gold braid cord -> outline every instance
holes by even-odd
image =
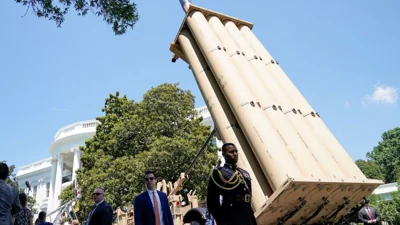
[[[229,188],[227,187],[222,186],[215,181],[213,174],[214,169],[212,169],[211,174],[211,178],[215,185],[220,188],[224,190],[232,190],[239,186],[242,181],[245,182],[243,176],[239,171],[235,171],[235,172],[228,181],[223,176],[221,172],[222,171],[216,170],[217,171],[222,182],[224,182],[224,186],[226,184],[234,185],[234,186]]]

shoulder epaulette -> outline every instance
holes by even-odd
[[[237,169],[241,172],[249,173],[247,171],[241,168],[237,167]]]

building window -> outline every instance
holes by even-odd
[[[49,197],[50,189],[50,183],[47,183],[46,186],[46,197],[48,198]]]
[[[381,195],[383,200],[385,201],[392,200],[392,198],[391,193],[386,193]]]
[[[62,177],[62,183],[64,183],[72,181],[72,174]]]

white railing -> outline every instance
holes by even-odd
[[[72,132],[76,130],[86,129],[89,128],[93,128],[97,127],[100,123],[99,121],[95,120],[90,120],[86,121],[82,121],[71,124],[61,128],[61,129],[58,130],[54,137],[54,142],[62,137],[68,136],[68,133]]]
[[[33,168],[36,168],[46,166],[46,164],[51,165],[51,157],[47,158],[41,160],[28,165],[20,167],[18,170],[18,174],[16,175],[18,175],[23,172],[24,172]]]

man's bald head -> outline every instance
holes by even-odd
[[[104,194],[104,190],[100,188],[97,188],[93,191],[95,192]]]
[[[93,199],[96,202],[94,203],[98,203],[102,201],[103,199],[104,201],[104,193],[103,189],[99,188],[96,188],[93,193],[92,195]]]

